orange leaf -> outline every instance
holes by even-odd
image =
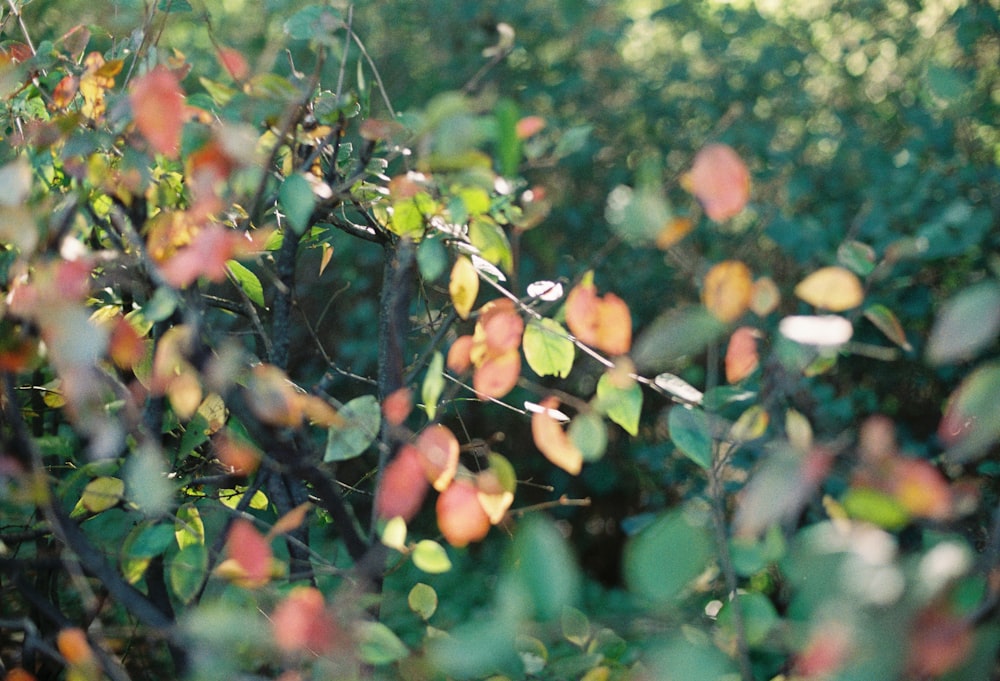
[[[710,219],[720,222],[736,215],[742,211],[749,199],[750,177],[746,165],[731,147],[723,144],[710,144],[701,149],[695,157],[692,168],[685,178],[685,185],[698,199]]]
[[[542,409],[532,414],[532,435],[536,446],[550,462],[573,475],[577,475],[582,468],[583,456],[579,449],[575,446],[558,421],[549,414],[548,409],[557,410],[560,404],[558,399],[550,396],[545,398],[539,403]]]
[[[434,487],[439,492],[447,488],[452,481],[457,470],[460,451],[460,446],[458,440],[448,428],[438,423],[427,428],[418,436],[415,445],[420,455],[421,461],[426,478]]]
[[[925,460],[900,457],[894,459],[887,481],[895,498],[911,516],[942,520],[947,519],[952,513],[952,492],[947,480],[932,464]]]
[[[597,295],[596,289],[589,277],[569,291],[566,303],[566,322],[570,330],[577,339],[586,344],[613,355],[624,354],[631,350],[632,328],[630,312],[626,303],[616,295],[609,293],[602,298]]]
[[[490,302],[481,308],[474,335],[475,340],[483,340],[490,354],[502,354],[516,349],[520,346],[524,328],[524,322],[513,302],[506,298],[501,298]]]
[[[451,272],[449,284],[449,292],[456,311],[462,319],[467,319],[475,302],[479,288],[479,278],[475,267],[468,258],[461,256],[456,261]]]
[[[621,355],[630,351],[632,338],[632,327],[630,311],[626,303],[613,293],[607,293],[600,302],[599,311],[599,335],[596,347],[601,350],[611,355]]]
[[[159,65],[151,71],[135,80],[131,88],[130,101],[136,126],[153,150],[170,158],[176,158],[179,152],[181,133],[184,122],[184,95],[176,75],[164,66]]]
[[[251,522],[243,518],[238,518],[233,522],[227,537],[226,548],[227,556],[235,562],[240,569],[242,574],[234,581],[239,585],[248,588],[256,588],[264,585],[269,581],[273,554],[269,543],[265,537],[257,531]]]
[[[666,222],[656,238],[656,246],[662,250],[667,250],[682,240],[693,228],[693,222],[688,217],[675,217]]]
[[[819,269],[809,275],[794,288],[794,294],[804,301],[816,307],[836,312],[843,311],[856,307],[861,304],[864,298],[864,292],[861,282],[855,274],[845,268],[837,266],[832,266]]]
[[[305,521],[307,514],[313,507],[312,502],[304,502],[287,512],[275,522],[268,532],[265,538],[268,541],[273,538],[293,531],[301,527]]]
[[[73,627],[60,630],[56,641],[58,650],[70,665],[82,665],[94,661],[94,654],[83,629]]]
[[[146,356],[146,344],[133,325],[123,317],[118,317],[114,322],[109,341],[109,354],[113,362],[119,367],[125,369],[130,369],[134,367]]]
[[[265,423],[283,427],[295,427],[300,425],[304,416],[301,401],[294,386],[288,379],[284,371],[273,365],[260,364],[254,367],[246,388],[248,405],[255,416]]]
[[[238,438],[232,436],[227,433],[222,433],[212,441],[214,452],[220,463],[235,475],[244,476],[251,474],[258,468],[261,458],[261,453],[252,446]]]
[[[760,336],[760,332],[756,328],[743,326],[736,329],[731,336],[725,357],[725,372],[727,382],[731,384],[736,383],[750,375],[759,366],[759,357],[757,349],[757,340]]]
[[[4,681],[37,681],[36,677],[21,667],[16,667],[9,669],[4,678]]]
[[[382,407],[382,413],[387,423],[393,426],[398,426],[402,424],[409,415],[412,409],[412,391],[408,388],[404,387],[398,389],[389,395],[383,400]]]
[[[736,321],[747,309],[750,303],[753,283],[750,270],[742,261],[729,260],[714,265],[705,276],[702,294],[703,305],[719,320],[728,323]]]
[[[308,652],[317,655],[327,654],[343,645],[346,641],[346,635],[341,629],[326,605],[322,592],[312,586],[297,586],[277,605],[270,618],[275,644],[285,653]]]
[[[246,60],[241,53],[232,48],[220,46],[217,53],[218,59],[221,64],[234,80],[241,81],[245,79],[249,73],[249,67]]]
[[[77,94],[79,87],[79,82],[77,78],[68,74],[60,80],[53,92],[52,99],[53,106],[58,109],[65,109]]]
[[[592,282],[585,280],[572,289],[566,299],[566,322],[571,332],[579,340],[587,345],[596,346],[599,336],[600,319],[599,302],[595,287]]]
[[[513,501],[515,495],[510,491],[505,489],[496,472],[490,468],[478,473],[476,477],[477,495],[479,502],[490,519],[491,523],[495,525],[501,522],[505,516]]]
[[[515,129],[516,138],[523,140],[528,139],[542,130],[546,125],[546,120],[540,116],[534,115],[524,117],[517,121]]]
[[[445,539],[454,547],[463,547],[472,542],[481,540],[487,535],[491,526],[490,518],[480,503],[476,486],[468,480],[460,479],[455,481],[437,497],[436,510],[438,526]]]
[[[395,457],[387,466],[380,482],[375,501],[377,515],[385,520],[400,516],[408,523],[416,515],[424,501],[428,487],[427,475],[425,471],[425,462],[421,453],[414,445],[404,444]]]
[[[478,395],[496,399],[500,399],[506,395],[516,386],[521,370],[521,362],[520,353],[516,348],[500,355],[491,355],[476,368],[473,377],[473,387]]]
[[[468,370],[472,363],[471,358],[471,349],[473,345],[473,335],[462,335],[454,341],[449,349],[446,362],[448,369],[457,374],[461,374]]]

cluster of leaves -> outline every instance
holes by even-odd
[[[18,633],[0,640],[9,678],[131,678],[164,664],[190,678],[281,677],[754,679],[759,678],[986,678],[995,664],[1000,533],[987,535],[979,557],[962,523],[975,524],[995,498],[988,467],[973,468],[998,445],[996,340],[1000,326],[1000,271],[983,269],[939,306],[929,328],[910,328],[891,301],[916,240],[878,244],[861,234],[843,238],[819,262],[783,268],[738,253],[706,249],[686,271],[688,293],[637,326],[628,289],[599,293],[594,270],[534,281],[521,291],[522,243],[549,229],[550,191],[520,173],[564,158],[581,145],[506,98],[475,92],[485,73],[405,114],[395,114],[354,26],[353,9],[308,5],[283,21],[286,38],[310,72],[268,70],[210,36],[216,61],[200,63],[156,43],[154,21],[170,21],[170,2],[148,14],[142,42],[103,49],[84,26],[35,46],[23,21],[0,57],[4,155],[0,166],[3,303],[0,313],[2,567],[5,627]],[[518,502],[541,463],[574,477],[606,464],[623,433],[649,441],[689,478],[677,504],[628,517],[622,568],[626,624],[587,611],[585,580],[565,531],[544,514],[589,502],[555,493],[533,507]],[[675,182],[666,182],[657,153],[639,162],[634,184],[619,183],[601,197],[608,228],[628,252],[691,261],[692,242],[730,243],[760,217],[749,167],[733,147],[702,135]],[[801,406],[797,392],[839,382],[838,371],[856,355],[893,359],[901,353],[956,380],[948,400],[935,414],[936,441],[914,456],[888,416],[860,414],[839,431],[816,427],[824,415]],[[347,280],[362,246],[381,254],[381,292],[359,294],[378,320],[355,339],[329,339],[322,324],[328,306],[345,307],[328,279]],[[493,529],[504,555],[476,614],[455,612],[474,554]],[[484,406],[504,407],[531,436],[502,438],[464,430]],[[483,56],[493,69],[516,50],[512,28],[503,24]],[[339,360],[351,341],[375,347],[374,373]],[[328,299],[322,312],[308,306],[317,292]]]

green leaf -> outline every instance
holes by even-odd
[[[381,423],[381,409],[375,396],[364,395],[347,402],[339,412],[344,421],[344,425],[329,427],[327,444],[324,461],[341,461],[357,457],[369,447],[378,435]]]
[[[448,255],[447,251],[440,238],[426,238],[417,246],[416,258],[421,277],[428,282],[436,281],[448,268]]]
[[[318,5],[310,5],[300,10],[287,19],[284,25],[284,32],[294,40],[313,40],[325,44],[332,44],[336,39],[335,32],[343,26],[343,22],[331,8]]]
[[[395,234],[417,240],[423,235],[425,227],[425,211],[429,208],[424,201],[417,201],[422,196],[429,200],[429,196],[422,193],[414,197],[400,200],[392,203],[392,215],[387,228]]]
[[[649,669],[665,671],[653,677],[659,681],[714,681],[727,680],[740,677],[734,665],[727,655],[705,638],[692,639],[689,630],[669,636],[668,640],[650,651],[646,660]]]
[[[906,351],[912,350],[912,347],[907,340],[905,333],[897,317],[890,309],[883,305],[879,304],[874,304],[865,308],[863,315],[891,341]]]
[[[419,569],[429,574],[440,574],[449,571],[452,565],[445,549],[438,543],[432,540],[421,540],[414,548],[412,555],[414,565]]]
[[[570,642],[583,649],[587,644],[590,637],[590,623],[586,615],[578,609],[570,607],[565,607],[561,615],[561,627],[563,636]]]
[[[421,393],[423,407],[429,419],[434,420],[439,399],[444,389],[445,381],[443,374],[444,368],[444,358],[442,352],[435,352],[428,366],[422,386]]]
[[[647,246],[655,243],[657,237],[672,218],[672,210],[660,186],[644,185],[636,189],[623,185],[613,188],[608,196],[605,213],[606,218],[612,230],[626,242],[635,246]]]
[[[869,488],[857,487],[849,490],[842,501],[844,508],[851,517],[872,523],[888,530],[899,530],[909,522],[909,515],[904,507],[898,501],[886,494]]]
[[[203,545],[205,541],[205,527],[197,507],[192,503],[185,503],[179,507],[176,513],[174,523],[174,535],[178,548],[182,550],[189,546],[196,545]]]
[[[142,308],[142,316],[148,322],[152,323],[166,320],[173,315],[179,301],[177,295],[171,288],[164,286],[156,289],[150,299],[146,301]]]
[[[496,139],[498,163],[500,174],[506,177],[515,177],[520,164],[522,151],[521,140],[517,138],[516,130],[519,114],[517,106],[512,100],[505,98],[497,103],[494,113],[496,121],[497,135]]]
[[[757,592],[749,592],[738,595],[743,618],[744,634],[749,645],[755,647],[765,643],[770,633],[778,624],[780,619],[773,605],[767,597]],[[732,602],[727,602],[720,611],[717,621],[719,625],[731,635],[735,635],[735,628]]]
[[[199,82],[217,106],[225,106],[236,95],[238,91],[224,84],[209,79],[204,77],[198,77]]]
[[[683,510],[675,510],[664,514],[644,529],[627,544],[624,555],[624,574],[626,583],[635,594],[656,604],[666,604],[677,598],[693,579],[704,571],[714,556],[714,545],[709,531],[704,527],[693,522]]]
[[[638,367],[644,372],[648,370],[659,371],[665,370],[673,363],[685,357],[700,353],[708,344],[717,340],[726,332],[726,326],[702,306],[694,306],[660,315],[638,338],[633,349],[633,359]]]
[[[406,658],[409,654],[409,650],[397,636],[384,623],[373,621],[362,621],[355,624],[355,632],[358,637],[358,647],[360,658],[365,662],[372,665],[385,665]]]
[[[671,439],[678,449],[701,467],[707,469],[711,466],[712,458],[712,440],[709,420],[705,412],[697,407],[675,406],[670,411],[668,419],[668,426]]]
[[[571,422],[567,432],[574,445],[580,450],[584,461],[591,462],[599,460],[604,456],[607,445],[607,429],[603,420],[597,413],[590,411],[585,411],[578,414]]]
[[[642,390],[638,383],[633,381],[627,388],[621,388],[615,385],[613,378],[606,372],[599,379],[596,392],[598,403],[598,409],[603,410],[612,421],[616,423],[632,436],[638,435],[639,422],[643,401],[643,395]]]
[[[965,289],[943,305],[936,318],[927,346],[927,360],[936,365],[950,363],[970,358],[995,341],[1000,330],[1000,284],[994,281],[987,281]]]
[[[839,246],[837,252],[837,259],[839,263],[861,277],[866,277],[874,270],[876,255],[874,249],[869,245],[856,241],[847,241]]]
[[[536,619],[544,621],[551,620],[560,615],[566,606],[572,606],[578,599],[581,583],[580,572],[566,540],[552,522],[540,515],[526,517],[519,527],[509,554],[511,569],[508,574],[516,590],[524,596],[524,602],[533,609]]]
[[[522,341],[522,346],[527,364],[538,376],[555,376],[563,379],[570,373],[575,357],[575,347],[564,327],[554,320],[544,318],[540,320],[531,319],[526,326]]]
[[[262,284],[256,274],[236,260],[227,260],[226,265],[230,274],[251,301],[261,307],[265,306]]]
[[[186,604],[190,603],[199,591],[208,569],[208,550],[204,544],[189,544],[176,554],[169,567],[169,583],[174,594],[181,602]]]
[[[506,235],[500,226],[492,220],[484,216],[474,218],[469,225],[469,238],[472,245],[479,249],[481,257],[508,272],[512,271],[513,262],[511,248]]]
[[[188,0],[160,0],[157,7],[159,11],[172,13],[189,12],[194,11]]]
[[[160,523],[142,528],[132,541],[127,543],[125,550],[126,555],[133,557],[153,557],[161,554],[175,541],[174,526]]]
[[[1000,395],[1000,362],[991,362],[976,369],[964,379],[949,400],[944,417],[939,427],[939,436],[948,438],[949,446],[946,456],[953,462],[966,461],[988,452],[991,445],[1000,439],[1000,419],[998,415],[997,395]]]
[[[295,173],[286,178],[279,190],[279,200],[287,221],[292,230],[297,234],[302,235],[310,225],[310,220],[316,204],[316,197],[308,180],[300,173]]]
[[[438,605],[438,597],[436,591],[430,586],[424,583],[417,583],[411,588],[407,599],[410,609],[425,621],[429,620],[432,615],[436,612]]]
[[[381,542],[386,546],[402,552],[406,550],[407,527],[405,519],[400,516],[396,516],[387,521],[381,532]]]

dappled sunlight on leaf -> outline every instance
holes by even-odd
[[[454,264],[449,282],[449,292],[456,311],[462,319],[468,318],[477,297],[479,288],[479,278],[476,269],[468,258],[458,257]]]

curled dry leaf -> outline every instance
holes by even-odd
[[[732,148],[724,144],[709,144],[700,150],[696,155],[691,169],[684,179],[685,186],[699,201],[710,219],[720,222],[735,216],[742,211],[749,199],[750,187],[750,175],[745,163]]]
[[[726,323],[734,322],[747,310],[750,304],[753,285],[750,269],[742,261],[728,260],[717,264],[710,269],[703,280],[702,301],[706,308],[719,320]]]
[[[554,397],[547,397],[539,403],[542,410],[532,413],[532,435],[536,446],[549,461],[572,475],[577,475],[582,468],[583,458],[582,452],[577,448],[563,428],[559,421],[551,416],[549,410],[558,410],[559,400]]]

